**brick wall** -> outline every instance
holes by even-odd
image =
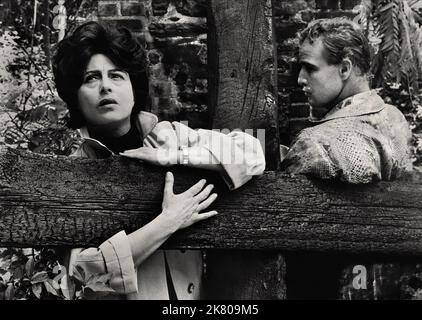
[[[178,120],[188,120],[191,127],[207,127],[209,123],[208,105],[208,83],[207,78],[208,72],[214,72],[207,69],[207,24],[206,20],[207,10],[206,0],[100,0],[99,5],[99,19],[112,21],[117,24],[126,26],[136,33],[148,43],[151,78],[151,94],[152,102],[151,111],[158,114],[161,119]],[[278,82],[278,95],[281,143],[289,144],[293,136],[301,129],[309,125],[307,118],[309,114],[309,107],[303,94],[296,83],[299,69],[295,59],[297,48],[296,34],[312,20],[319,18],[343,16],[354,17],[352,10],[361,0],[272,0],[274,34],[277,48]]]
[[[99,1],[99,18],[119,25],[126,26],[139,36],[148,48],[148,59],[150,75],[150,89],[151,105],[150,110],[158,115],[161,120],[167,120],[188,121],[191,127],[205,127],[209,126],[208,103],[207,99],[208,90],[207,49],[206,0],[119,0]]]

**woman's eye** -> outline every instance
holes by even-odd
[[[84,81],[87,83],[92,82],[97,79],[100,78],[96,75],[90,75],[86,76]]]
[[[114,73],[109,76],[113,79],[124,79],[124,76],[122,74],[118,73]]]

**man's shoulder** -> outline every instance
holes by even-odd
[[[391,104],[385,103],[385,105],[382,111],[387,117],[393,120],[393,119],[396,121],[406,121],[405,117],[401,110],[397,107]]]

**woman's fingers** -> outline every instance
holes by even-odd
[[[142,152],[143,147],[139,147],[141,148],[126,150],[122,152],[120,152],[120,155],[125,156],[126,156],[130,157],[135,155],[141,152]]]
[[[141,160],[150,161],[154,160],[155,156],[156,150],[152,148],[142,147],[141,147],[137,149],[124,150],[126,151],[120,153],[121,156],[125,156],[125,157],[137,159]]]
[[[210,206],[216,199],[218,195],[215,193],[214,193],[206,199],[201,203],[200,203],[198,207],[198,211],[201,212],[203,210],[204,210]]]
[[[214,186],[211,184],[207,186],[206,186],[200,193],[195,196],[195,200],[199,203],[203,201],[208,197],[212,190]]]
[[[189,193],[194,196],[198,194],[202,189],[206,183],[206,181],[207,180],[203,179],[201,180],[186,191],[185,192],[185,193]]]
[[[208,211],[210,212],[205,212],[197,215],[197,221],[199,221],[207,219],[214,216],[218,214],[218,212],[216,211]]]
[[[172,173],[171,172],[167,172],[165,178],[164,195],[166,196],[173,195],[174,179],[174,177]]]

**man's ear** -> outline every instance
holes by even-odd
[[[350,58],[347,57],[343,59],[339,66],[340,67],[339,72],[340,72],[340,76],[342,79],[343,80],[347,80],[350,76],[352,72],[353,66],[353,64]]]

